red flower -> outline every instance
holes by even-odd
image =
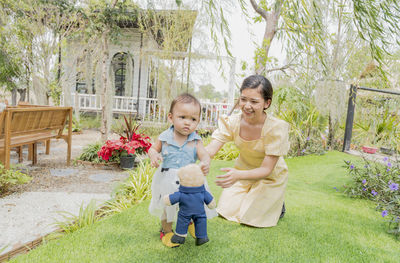
[[[111,157],[119,157],[122,153],[126,153],[131,155],[147,153],[151,146],[150,139],[147,135],[143,134],[139,134],[133,133],[130,140],[125,137],[121,136],[119,140],[107,140],[98,153],[98,156],[105,161],[109,161]]]

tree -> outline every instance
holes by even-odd
[[[400,3],[395,0],[370,1],[347,0],[325,0],[319,1],[313,0],[301,1],[263,0],[259,1],[251,0],[239,0],[240,7],[244,14],[255,23],[265,22],[265,30],[262,42],[256,50],[254,70],[256,74],[272,75],[272,72],[278,70],[286,72],[289,68],[293,70],[300,69],[292,75],[295,79],[303,77],[308,82],[305,86],[311,91],[316,85],[323,89],[323,95],[328,101],[324,105],[329,117],[329,143],[332,143],[339,119],[338,108],[338,102],[343,102],[343,96],[337,96],[343,94],[343,84],[338,84],[337,80],[343,81],[344,70],[351,53],[362,47],[367,43],[371,56],[378,64],[384,77],[386,71],[381,67],[385,62],[384,55],[393,53],[393,46],[399,43],[398,34],[400,23]],[[277,66],[269,53],[271,44],[277,37],[284,41],[288,57],[287,65]],[[215,2],[211,0],[204,0],[210,7],[212,20],[217,21],[221,16]],[[249,3],[257,16],[251,15],[248,9]],[[212,23],[212,30],[219,32],[216,23]],[[220,30],[221,36],[226,39],[230,37],[222,34],[223,30]],[[315,79],[322,80],[322,84],[314,81]],[[225,26],[222,22],[221,26]]]
[[[54,67],[55,63],[53,62],[59,46],[59,40],[68,35],[77,28],[76,26],[79,21],[79,15],[74,6],[74,2],[65,0],[58,1],[54,0],[24,0],[18,1],[2,0],[0,3],[2,10],[2,17],[7,18],[7,27],[9,32],[6,36],[7,46],[13,47],[19,51],[15,53],[15,58],[18,59],[20,67],[20,73],[17,79],[19,90],[23,91],[23,86],[27,91],[31,86],[36,96],[36,103],[41,104],[47,104],[49,97],[52,84],[55,80]]]
[[[222,95],[220,92],[216,91],[214,86],[211,84],[205,84],[207,85],[203,85],[199,86],[199,89],[197,93],[196,94],[198,97],[199,98],[203,99],[207,99],[211,101],[217,101],[222,99]]]

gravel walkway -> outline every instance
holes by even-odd
[[[66,143],[62,140],[52,140],[51,144],[50,155],[44,155],[44,146],[38,146],[38,163],[34,167],[27,159],[27,149],[24,150],[24,160],[21,169],[26,171],[33,178],[31,182],[13,189],[14,193],[0,199],[0,251],[6,247],[0,254],[1,255],[22,245],[32,241],[55,230],[54,222],[63,219],[58,211],[66,211],[78,215],[81,204],[87,205],[94,198],[99,205],[110,198],[111,193],[117,183],[128,177],[128,173],[115,167],[72,166],[66,166]],[[100,132],[88,130],[78,135],[73,135],[72,144],[72,160],[80,155],[85,145],[92,143],[100,139]],[[17,163],[17,155],[12,153],[12,162]]]

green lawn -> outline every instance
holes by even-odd
[[[386,232],[386,226],[379,212],[375,211],[373,202],[349,198],[341,192],[344,184],[348,182],[342,160],[357,159],[339,152],[332,152],[323,156],[308,156],[288,159],[290,174],[286,198],[287,213],[275,228],[259,229],[240,225],[218,218],[208,220],[208,231],[210,242],[197,248],[189,235],[185,244],[173,249],[164,247],[158,237],[159,222],[157,218],[151,216],[147,210],[150,201],[144,202],[124,212],[69,235],[41,246],[28,254],[15,258],[15,262],[223,262],[400,262],[400,242]],[[233,162],[213,161],[211,174],[208,178],[211,189],[217,200],[222,190],[214,186],[215,175],[220,174],[219,167],[232,166]],[[333,187],[339,188],[338,193]]]

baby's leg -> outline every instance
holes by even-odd
[[[164,212],[161,218],[162,231],[160,233],[160,237],[163,244],[168,247],[175,247],[179,246],[179,244],[173,243],[171,240],[174,235],[174,234],[172,231],[172,222],[167,222],[165,209]]]
[[[161,218],[162,232],[163,230],[164,234],[171,232],[172,232],[172,222],[167,222],[166,216],[166,212],[164,209],[164,212]]]

